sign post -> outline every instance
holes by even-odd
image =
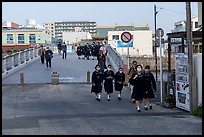
[[[162,47],[161,40],[162,42],[161,37],[163,37],[164,33],[163,29],[159,28],[158,28],[156,32],[156,34],[159,38],[160,53],[160,87],[161,101],[160,101],[162,104],[163,100],[163,95],[162,97],[163,91],[163,73],[162,58]]]
[[[121,34],[121,38],[122,42],[127,43],[128,43],[132,40],[132,36],[130,32],[124,32]],[[128,70],[130,68],[129,61],[129,44],[128,47],[127,51],[128,63]]]

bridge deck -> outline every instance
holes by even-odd
[[[79,59],[78,58],[75,52],[74,51],[72,52],[68,52],[68,54],[67,59],[62,59],[62,55],[57,54],[59,53],[54,53],[54,56],[52,60],[52,69],[48,68],[48,70],[45,66],[45,64],[41,64],[40,59],[41,58],[38,59],[34,62],[28,65],[16,72],[3,79],[2,83],[3,85],[8,84],[19,84],[20,72],[24,72],[24,82],[25,84],[34,83],[51,83],[51,73],[55,71],[59,72],[59,79],[61,83],[66,82],[82,82],[82,83],[87,81],[86,74],[89,69],[91,73],[94,71],[94,68],[97,63],[97,60],[95,56],[95,60]]]

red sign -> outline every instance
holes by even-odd
[[[121,35],[121,38],[122,42],[128,43],[129,42],[132,40],[132,36],[131,33],[127,32],[123,32]]]

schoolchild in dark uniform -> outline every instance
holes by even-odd
[[[48,69],[48,65],[51,69],[51,60],[53,56],[53,52],[48,48],[50,47],[46,47],[45,54],[46,66]]]
[[[145,110],[148,110],[148,106],[149,104],[149,109],[152,109],[151,98],[155,98],[154,92],[156,92],[156,84],[155,79],[153,75],[150,71],[150,67],[151,66],[147,65],[146,64],[144,73],[145,87],[144,98]]]
[[[141,112],[140,107],[142,101],[144,96],[145,87],[144,78],[142,71],[142,67],[141,65],[137,65],[136,70],[137,68],[137,72],[133,74],[131,78],[130,77],[130,81],[131,85],[135,86],[133,88],[133,92],[131,97],[134,99],[135,99],[136,103],[136,107],[138,112]]]
[[[82,51],[80,43],[77,47],[77,51],[76,52],[78,56],[78,59],[82,59],[79,57],[83,54],[82,53],[81,49]]]
[[[82,55],[83,55],[82,59],[85,59],[85,45],[82,45],[81,47]]]
[[[106,56],[104,55],[102,51],[98,51],[100,52],[98,56],[97,57],[98,63],[101,67],[101,71],[104,72],[105,67],[106,68],[105,64],[106,60]]]
[[[94,60],[95,52],[95,47],[93,43],[90,47],[91,51],[91,55],[93,61]]]
[[[115,76],[113,71],[111,69],[112,66],[110,65],[108,65],[108,67],[106,71],[104,73],[104,77],[105,81],[104,84],[105,91],[107,94],[108,101],[110,101],[110,94],[113,93],[113,80]]]
[[[137,61],[134,60],[132,63],[132,65],[128,71],[127,76],[130,81],[131,76],[136,72]],[[130,88],[131,94],[132,96],[133,90],[133,85],[130,84]],[[132,99],[132,101],[135,105],[135,99]],[[129,81],[129,83],[130,83],[130,82]]]
[[[103,74],[100,70],[100,65],[96,65],[95,68],[95,70],[92,74],[92,85],[91,92],[94,92],[96,96],[96,100],[100,101],[102,89],[103,79],[104,79]]]
[[[116,72],[115,77],[115,90],[119,92],[118,95],[118,100],[121,100],[121,92],[123,88],[123,84],[125,80],[125,73],[124,73],[122,68],[120,67],[118,72]]]

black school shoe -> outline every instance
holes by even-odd
[[[121,97],[118,97],[119,102],[121,99]]]
[[[99,101],[100,103],[100,99],[96,99]]]
[[[143,109],[147,111],[149,109],[146,107]]]
[[[141,112],[140,108],[138,111],[137,109],[137,112]]]
[[[131,101],[133,102],[134,105],[136,101],[135,100]]]
[[[110,101],[110,99],[107,100]]]
[[[149,106],[149,109],[152,109],[152,106]]]

